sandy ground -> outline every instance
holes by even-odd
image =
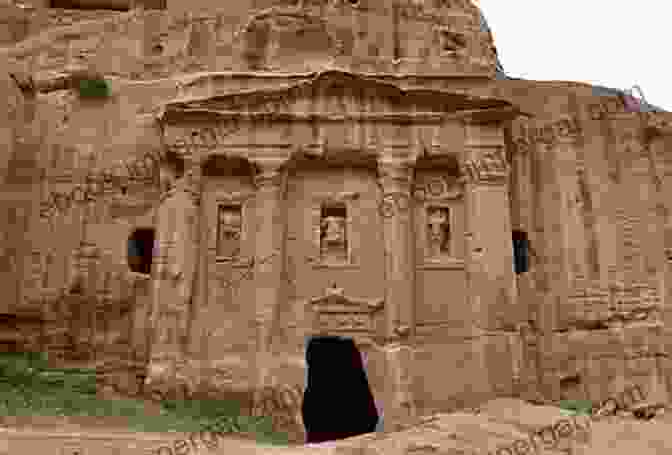
[[[222,455],[269,455],[334,453],[335,447],[352,447],[365,441],[373,448],[371,454],[390,455],[402,455],[410,452],[400,444],[396,450],[383,441],[396,438],[402,441],[410,439],[407,434],[367,435],[344,441],[311,446],[275,447],[260,444],[244,436],[220,439],[217,448],[208,450],[198,441],[196,449],[190,447],[179,452],[158,451],[159,447],[173,445],[178,439],[188,440],[190,435],[171,432],[161,434],[151,433],[137,433],[124,428],[123,422],[108,418],[56,418],[48,417],[15,419],[4,417],[4,423],[0,428],[0,455],[10,454],[15,455],[29,454],[50,455],[148,455],[152,453],[162,455],[203,455],[207,454]],[[592,423],[590,437],[586,444],[578,444],[570,450],[540,450],[539,455],[565,453],[571,455],[672,455],[672,410],[668,410],[650,421],[636,419],[630,416],[606,417]],[[430,449],[435,454],[458,455],[456,451]],[[352,450],[338,451],[344,455],[350,452],[362,453]],[[480,455],[491,455],[487,453],[474,452]]]

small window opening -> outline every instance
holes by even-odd
[[[128,261],[129,267],[134,273],[151,274],[152,259],[154,251],[155,236],[154,229],[138,229],[133,232],[128,241]]]
[[[346,261],[347,257],[347,209],[345,203],[329,203],[322,205],[321,210],[320,235],[320,245],[321,255],[323,259],[331,260]]]
[[[529,269],[529,241],[527,236],[527,232],[519,230],[513,230],[512,235],[514,255],[515,274],[519,274],[527,272]]]

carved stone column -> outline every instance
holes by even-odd
[[[413,327],[414,277],[413,245],[411,215],[409,208],[411,198],[412,176],[413,170],[407,165],[403,163],[384,163],[379,163],[379,182],[383,193],[381,208],[383,216],[383,232],[386,258],[385,263],[386,290],[385,294],[386,308],[386,339],[390,341],[398,340],[410,334]]]
[[[586,288],[588,274],[585,251],[587,251],[586,234],[583,221],[585,206],[584,196],[581,192],[581,185],[580,178],[585,178],[582,166],[577,167],[577,151],[574,139],[570,137],[562,137],[557,139],[554,152],[556,157],[559,188],[562,197],[561,202],[562,212],[566,221],[562,226],[564,248],[567,252],[567,267],[568,281],[571,285],[571,289],[582,290]]]
[[[253,348],[257,358],[252,362],[257,380],[257,387],[260,389],[267,385],[268,377],[271,366],[271,359],[270,355],[274,323],[277,319],[281,295],[283,254],[282,250],[285,219],[282,202],[282,182],[283,178],[282,163],[271,163],[263,162],[257,164],[261,171],[255,176],[256,194],[256,226],[254,268],[253,274],[255,293],[253,322],[256,328],[256,335]]]
[[[385,340],[386,375],[387,379],[384,406],[386,424],[393,428],[416,418],[416,409],[411,390],[413,354],[408,337],[414,330],[415,279],[414,245],[410,205],[412,185],[412,169],[403,161],[383,161],[378,164],[379,174],[379,182],[383,193],[381,208],[385,254]]]
[[[466,213],[466,259],[468,291],[471,305],[474,310],[474,321],[477,331],[487,329],[491,330],[512,327],[522,315],[518,314],[515,280],[508,189],[509,167],[504,156],[503,138],[485,141],[482,137],[491,137],[492,133],[487,126],[470,125],[466,125],[467,137],[465,147],[464,173]]]
[[[200,154],[193,154],[185,158],[186,172],[186,191],[191,208],[192,219],[188,221],[190,228],[190,237],[193,241],[193,245],[186,245],[192,249],[194,254],[193,273],[194,277],[191,286],[191,302],[185,326],[187,332],[184,347],[185,353],[190,355],[200,349],[197,345],[199,338],[195,333],[193,325],[199,308],[203,306],[207,293],[207,259],[207,237],[204,231],[203,220],[205,219],[202,204],[203,176],[202,167],[204,157]]]
[[[183,157],[185,164],[185,175],[181,177],[174,174],[168,166],[162,170],[164,181],[171,187],[162,197],[157,213],[157,227],[156,236],[158,248],[155,253],[152,273],[153,287],[151,316],[149,321],[152,334],[150,364],[147,384],[153,383],[157,386],[171,388],[175,372],[179,365],[183,364],[189,337],[192,299],[195,288],[195,277],[197,268],[198,228],[198,192],[196,182],[200,172],[198,163],[187,154]]]

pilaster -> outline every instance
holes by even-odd
[[[386,376],[389,380],[386,384],[384,404],[386,424],[394,428],[416,417],[415,403],[412,395],[411,373],[413,362],[413,350],[409,343],[415,330],[414,311],[415,301],[414,297],[415,281],[414,241],[410,206],[412,186],[413,170],[405,160],[381,160],[378,164],[380,186],[382,191],[381,212],[382,216],[385,262],[385,354]]]
[[[470,305],[474,310],[475,330],[491,330],[513,325],[521,316],[517,310],[517,293],[515,283],[508,184],[510,169],[505,157],[503,137],[496,127],[466,124],[466,136],[465,151],[461,165],[465,190],[466,218],[465,241],[466,245],[465,264],[467,272],[467,282]]]
[[[413,236],[410,207],[412,184],[413,169],[404,162],[380,162],[378,166],[379,174],[379,184],[382,190],[381,212],[383,213],[383,229],[385,260],[385,287],[386,313],[385,336],[388,341],[397,341],[411,334],[414,329],[413,313],[414,293],[414,283]]]
[[[565,222],[560,225],[562,234],[562,246],[564,253],[566,280],[571,290],[584,290],[587,285],[588,273],[586,260],[587,238],[583,219],[586,214],[586,201],[581,191],[581,179],[587,178],[581,165],[577,165],[577,151],[574,138],[569,136],[558,137],[554,145],[553,152],[555,156],[556,168],[559,191],[561,195],[560,204],[560,209]]]
[[[252,348],[256,355],[255,361],[250,364],[254,369],[252,377],[257,377],[257,386],[260,390],[268,382],[271,359],[272,337],[281,299],[283,248],[284,225],[286,221],[282,203],[284,174],[281,163],[263,161],[256,163],[259,171],[254,180],[256,188],[255,202],[256,214],[256,226],[254,266],[253,276],[255,292],[253,323],[256,329],[256,336]]]
[[[202,277],[198,271],[202,257],[199,231],[200,227],[201,166],[200,157],[189,149],[180,149],[180,157],[184,162],[186,175],[173,181],[173,187],[161,197],[161,202],[157,212],[156,240],[158,247],[153,256],[152,275],[153,286],[151,314],[149,318],[150,332],[153,338],[150,343],[150,360],[148,381],[158,387],[167,381],[167,376],[174,373],[179,366],[183,364],[191,346],[192,334],[192,322],[194,318],[194,303],[199,295],[200,282],[195,280],[195,276]]]

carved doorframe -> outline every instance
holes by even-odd
[[[309,338],[323,336],[334,336],[353,340],[360,354],[371,351],[376,345],[375,340],[377,333],[376,315],[384,309],[385,303],[383,298],[368,299],[351,297],[345,294],[343,289],[335,287],[325,289],[323,296],[311,298],[308,303],[311,308],[312,318],[305,348],[307,349]],[[380,376],[384,376],[384,371],[372,375],[372,366],[364,364],[364,368],[377,405],[379,412],[386,406],[386,387],[384,383],[378,383],[375,379]],[[380,367],[385,369],[384,359],[381,359]]]

